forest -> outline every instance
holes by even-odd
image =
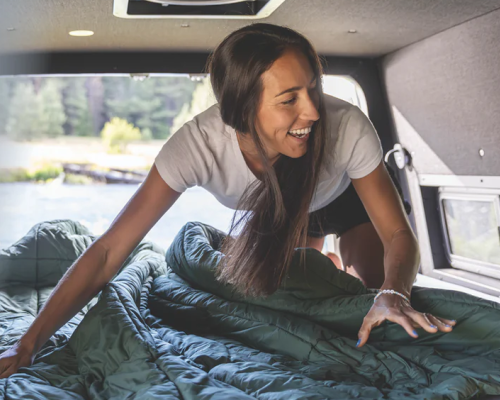
[[[135,79],[128,76],[64,76],[58,77],[34,76],[4,77],[0,78],[0,135],[6,135],[11,139],[17,141],[26,141],[65,136],[100,136],[107,122],[118,122],[123,127],[125,123],[136,131],[135,139],[165,139],[185,122],[215,102],[208,79],[194,80],[185,74],[177,76],[153,76],[146,79]]]

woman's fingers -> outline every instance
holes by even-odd
[[[426,331],[430,333],[435,333],[439,331],[446,332],[451,332],[456,321],[442,319],[434,316],[432,314],[416,312],[414,309],[404,310],[404,312],[414,321],[414,325],[417,324]]]
[[[449,332],[453,330],[453,326],[455,323],[454,321],[441,319],[430,314],[427,314],[429,320],[435,324],[441,332]]]
[[[398,312],[387,316],[383,319],[379,321],[373,322],[370,318],[366,317],[363,322],[362,326],[358,334],[358,339],[357,348],[362,347],[367,341],[371,332],[372,328],[379,325],[386,319],[390,321],[398,324],[402,326],[407,332],[411,336],[418,339],[418,335],[413,324],[414,324],[411,318],[400,312]]]
[[[7,378],[13,374],[17,371],[17,369],[11,366],[11,367],[4,371],[0,375],[0,379],[2,379]]]
[[[21,367],[30,366],[33,362],[33,358],[31,353],[21,347],[18,342],[4,352],[0,354],[0,379],[6,378],[15,373]]]
[[[357,347],[362,347],[366,343],[373,328],[379,326],[383,322],[385,318],[379,319],[374,319],[373,311],[370,311],[364,319],[361,327],[358,333],[358,339]]]
[[[421,327],[420,324],[419,324],[413,320],[410,322],[412,323],[412,327],[415,328],[419,328]]]
[[[398,324],[402,326],[406,331],[409,335],[415,338],[419,338],[417,333],[413,326],[413,322],[411,318],[408,317],[408,316],[401,312],[397,312],[387,316],[386,319],[390,321]]]
[[[454,320],[445,319],[440,317],[438,317],[432,316],[437,319],[446,325],[448,325],[452,326],[452,327],[456,325],[456,321]]]
[[[364,317],[363,323],[358,333],[358,341],[356,346],[359,348],[363,346],[367,341],[371,331],[373,325],[371,321],[368,317]]]
[[[439,327],[436,321],[430,319],[431,316],[432,315],[418,312],[411,308],[403,311],[407,315],[423,329],[430,333],[434,333],[438,331]]]
[[[362,325],[358,333],[358,339],[357,347],[361,347],[366,343],[373,328],[380,325],[385,320],[398,324],[403,327],[410,336],[414,338],[418,338],[418,334],[415,328],[422,328],[430,333],[435,333],[439,331],[446,333],[452,331],[456,321],[437,317],[427,313],[421,313],[413,309],[408,303],[394,304],[383,301],[373,306],[365,317]]]

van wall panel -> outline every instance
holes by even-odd
[[[500,10],[496,10],[390,54],[383,59],[382,68],[389,101],[401,143],[414,153],[414,164],[419,174],[500,175]],[[484,149],[484,158],[479,153],[480,149]]]

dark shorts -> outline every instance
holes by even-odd
[[[370,221],[370,219],[352,183],[351,183],[345,191],[331,203],[325,207],[310,214],[310,218],[308,235],[312,237],[323,237],[329,234],[336,234],[338,238],[345,232],[356,226]],[[393,170],[386,162],[385,165],[402,200],[406,213],[410,214],[411,210],[411,206],[404,198],[402,190]]]

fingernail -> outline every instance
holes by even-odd
[[[359,339],[356,345],[356,347],[358,347],[361,341],[361,339]]]
[[[413,334],[418,337],[418,332],[417,334],[416,330],[413,330]]]
[[[444,326],[449,327],[453,327],[451,325],[447,324]]]
[[[438,327],[434,325],[430,325],[431,328],[436,328]]]

